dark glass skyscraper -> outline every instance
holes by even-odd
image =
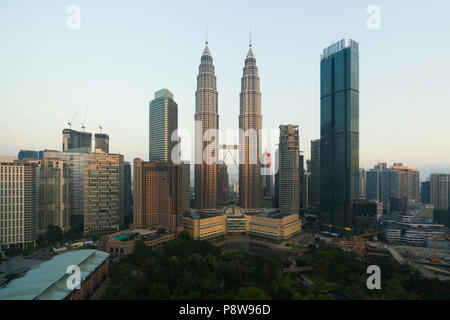
[[[337,231],[352,230],[353,201],[358,198],[359,190],[359,54],[358,43],[350,39],[347,43],[344,39],[324,49],[321,58],[321,125],[320,164],[321,190],[320,205],[323,222]]]
[[[315,207],[319,207],[320,203],[320,139],[316,139],[311,141],[311,161],[310,165],[311,169],[311,191],[310,189],[311,197],[311,205]]]

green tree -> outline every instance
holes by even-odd
[[[236,294],[235,300],[270,300],[270,297],[265,290],[255,287],[243,287],[238,290],[237,296]]]

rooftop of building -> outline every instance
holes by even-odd
[[[102,138],[109,139],[109,135],[104,133],[95,133],[95,138]]]
[[[67,279],[71,276],[67,272],[69,266],[79,266],[81,274],[81,282],[85,279],[110,256],[107,252],[91,249],[83,249],[66,252],[58,255],[34,268],[29,271],[22,277],[13,280],[4,287],[0,289],[0,300],[61,300],[68,296],[72,290],[67,287]]]
[[[323,53],[321,55],[321,60],[322,60],[326,59],[334,54],[339,52],[346,48],[352,48],[358,52],[359,50],[359,43],[351,39],[345,40],[347,39],[342,39],[338,41],[333,43],[329,46],[323,49]]]
[[[202,210],[194,209],[184,215],[186,217],[196,220],[210,218],[218,216],[225,216],[241,218],[247,216],[245,215],[269,218],[274,219],[282,219],[286,217],[290,216],[290,214],[285,214],[281,213],[278,209],[272,208],[249,209],[245,209],[237,205],[230,205],[221,208],[213,209],[204,209]]]
[[[168,98],[173,99],[173,93],[169,90],[166,88],[162,88],[164,89],[159,90],[154,93],[154,99],[164,98]]]

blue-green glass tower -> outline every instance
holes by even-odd
[[[353,221],[352,217],[353,213],[352,202],[358,198],[359,176],[359,49],[358,43],[351,39],[347,41],[343,39],[324,49],[321,58],[321,87],[320,91],[321,101],[321,118],[320,167],[321,178],[320,206],[323,224],[338,233],[351,232]]]

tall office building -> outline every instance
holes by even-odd
[[[196,123],[195,134],[195,202],[197,208],[201,209],[218,208],[217,175],[218,138],[207,135],[219,127],[218,102],[218,93],[216,87],[216,81],[215,70],[212,57],[208,45],[208,41],[206,41],[199,68],[199,73],[197,77],[196,103],[195,119]],[[206,151],[207,157],[205,162],[204,151]],[[209,149],[205,150],[206,146]]]
[[[299,209],[305,209],[306,207],[306,202],[305,195],[306,197],[305,190],[305,179],[304,160],[304,156],[301,154],[299,154],[299,167],[298,171],[299,175]]]
[[[311,187],[311,172],[307,171],[306,170],[304,177],[305,177],[304,184],[304,190],[305,208],[307,209],[311,207],[311,191],[310,193]]]
[[[378,164],[374,166],[375,167],[371,169],[366,171],[366,199],[369,200],[374,200],[381,201],[381,173],[382,171],[387,169],[387,163],[378,163]]]
[[[311,173],[311,159],[307,159],[309,160],[306,160],[306,171],[310,173]]]
[[[24,161],[17,161],[13,159],[5,157],[0,157],[0,241],[1,249],[14,248],[24,248],[35,243],[38,235],[38,205],[37,164]]]
[[[280,161],[279,165],[279,206],[281,214],[298,214],[300,206],[300,190],[299,167],[299,134],[297,125],[280,125],[279,152]]]
[[[311,195],[311,205],[318,208],[320,205],[320,139],[316,139],[311,141],[311,159],[310,163],[311,171],[311,177],[310,175],[311,183],[310,181],[311,187],[310,193]]]
[[[240,132],[239,143],[240,147],[239,152],[239,202],[241,207],[247,209],[261,208],[263,198],[262,181],[260,165],[260,159],[261,155],[260,148],[260,131],[262,126],[260,79],[258,75],[258,68],[256,64],[256,59],[250,43],[243,70],[243,75],[241,79],[240,107],[239,124]]]
[[[366,197],[366,173],[365,169],[361,168],[359,170],[359,198],[361,199],[365,199]]]
[[[276,171],[274,177],[274,187],[273,206],[275,208],[279,208],[280,190],[280,151],[279,147],[278,147],[275,152],[275,167]]]
[[[76,226],[81,228],[85,234],[106,232],[118,230],[123,220],[124,208],[124,159],[123,155],[117,154],[108,154],[103,152],[93,153],[57,152],[44,152],[44,159],[50,158],[54,158],[67,161],[69,164],[69,199],[71,211],[71,226]]]
[[[229,203],[229,178],[227,169],[227,165],[225,163],[221,162],[222,163],[218,163],[218,190],[219,204],[221,205],[225,205]]]
[[[261,164],[261,170],[263,185],[263,192],[264,198],[272,198],[273,194],[273,177],[272,158],[271,153],[265,152],[263,156],[263,160]]]
[[[366,171],[366,196],[367,200],[374,200],[381,201],[384,209],[389,212],[392,201],[397,202],[401,200],[404,204],[408,199],[416,202],[420,202],[419,182],[420,174],[418,170],[409,168],[401,163],[395,163],[392,166],[388,167],[386,163],[379,163],[372,169]]]
[[[358,198],[359,174],[359,54],[358,43],[350,39],[347,43],[344,39],[324,49],[321,58],[320,68],[321,72],[321,123],[320,162],[321,190],[320,205],[322,217],[324,224],[330,225],[337,231],[352,230],[353,201]]]
[[[439,210],[450,210],[450,174],[430,174],[430,197],[431,202],[434,206],[434,209]]]
[[[67,129],[63,129],[63,147],[62,151],[68,151],[72,149],[85,149],[84,153],[85,152],[92,152],[92,134],[87,132],[82,132],[65,128]]]
[[[58,226],[63,232],[67,232],[70,228],[70,212],[69,189],[69,162],[55,158],[47,158],[36,160],[28,160],[28,162],[37,164],[39,196],[38,200],[39,212],[39,221],[38,234],[44,234],[48,229],[48,225]]]
[[[429,180],[427,181],[421,182],[421,202],[424,204],[431,204],[431,185]]]
[[[406,166],[401,163],[394,163],[394,165],[388,168],[398,173],[398,178],[399,182],[398,190],[399,198],[406,198],[412,200],[416,202],[420,202],[420,173],[417,169],[413,169]]]
[[[82,227],[83,221],[84,191],[85,161],[84,157],[85,153],[62,152],[58,151],[50,151],[44,152],[43,159],[57,159],[65,161],[69,164],[69,195],[70,217],[70,223],[71,227]]]
[[[150,101],[149,106],[149,161],[159,161],[170,162],[173,160],[171,155],[173,149],[177,143],[176,139],[172,140],[172,135],[178,128],[178,106],[173,98],[173,94],[167,89],[163,89],[156,92],[153,100]]]
[[[159,161],[153,162],[147,162],[140,159],[134,159],[134,192],[133,223],[135,227],[158,226],[175,233],[182,230],[182,220],[183,214],[189,210],[189,173],[190,168],[189,164],[173,164],[166,162]]]
[[[95,136],[95,151],[100,150],[103,152],[108,153],[109,153],[109,136],[108,134],[100,133],[96,133]]]

